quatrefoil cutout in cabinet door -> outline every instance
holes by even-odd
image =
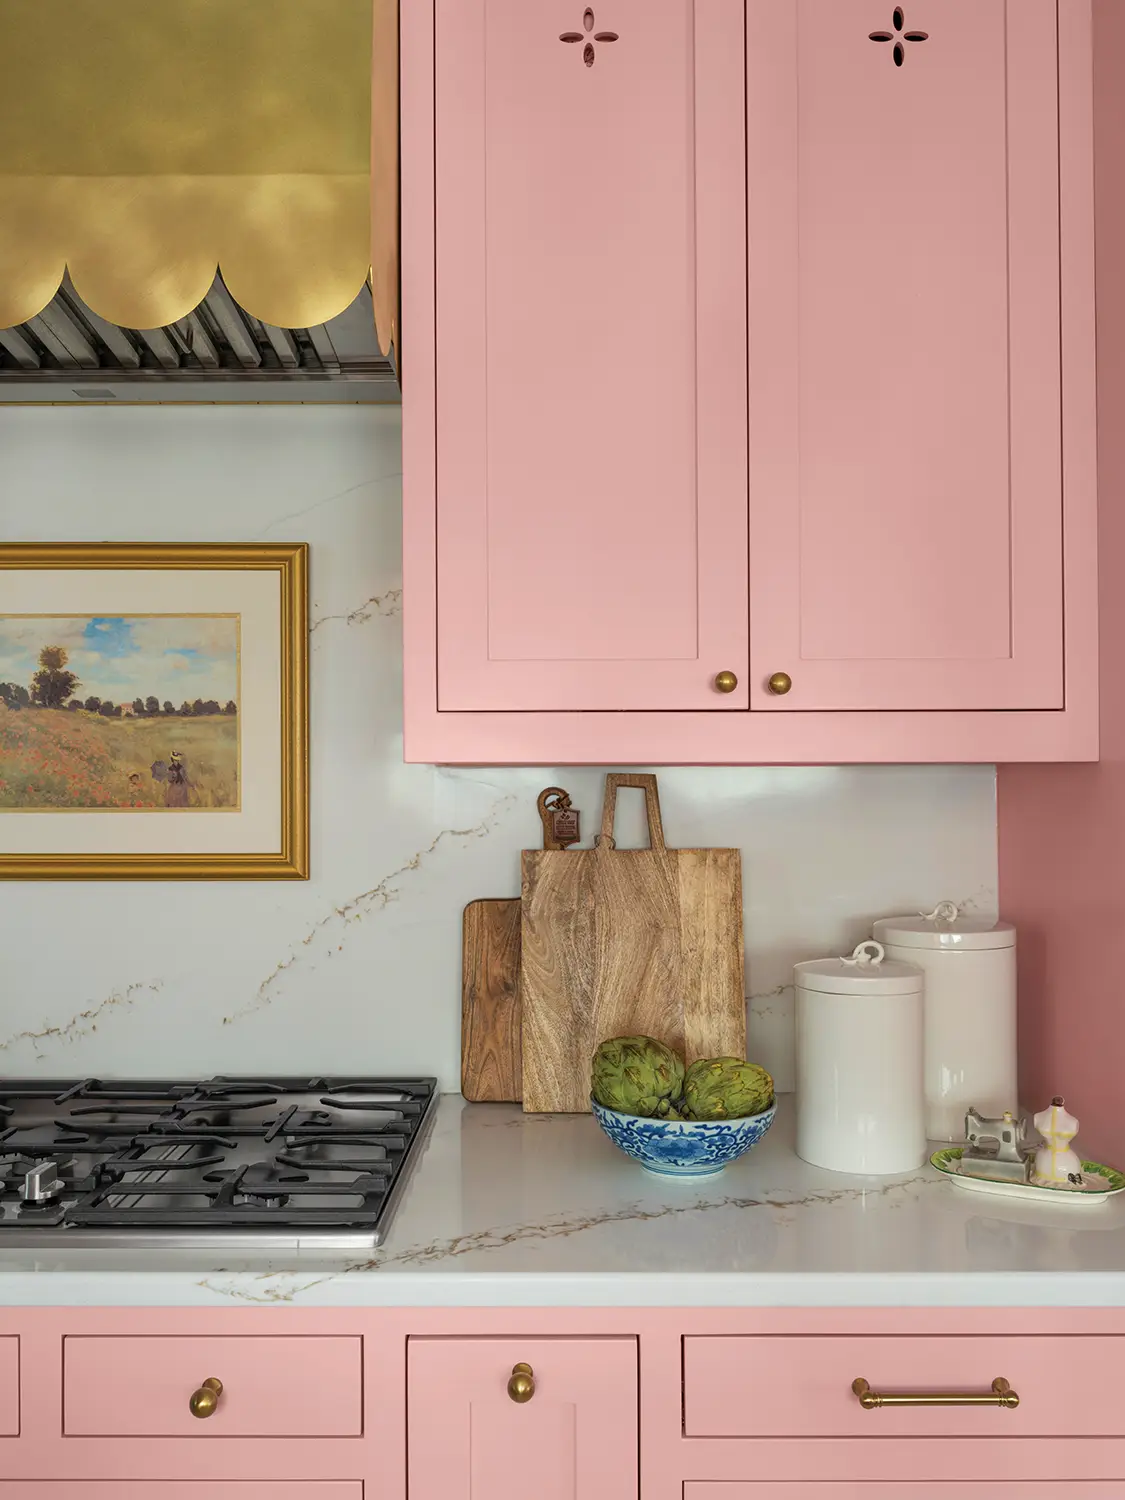
[[[595,30],[596,21],[594,9],[587,7],[583,14],[581,31],[567,31],[560,34],[559,41],[568,44],[582,44],[582,59],[587,68],[593,67],[597,57],[597,44],[610,44],[619,40],[619,33],[608,30]]]

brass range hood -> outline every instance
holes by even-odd
[[[396,400],[394,345],[397,332],[397,6],[390,0],[116,0],[108,7],[77,0],[0,0],[0,35],[4,36],[5,88],[0,97],[0,400]],[[372,161],[381,201],[372,203]],[[372,71],[380,81],[373,111]]]

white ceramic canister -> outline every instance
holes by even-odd
[[[916,964],[886,959],[881,944],[870,940],[859,945],[851,956],[795,964],[797,1008],[797,1153],[807,1162],[836,1171],[875,1175],[909,1172],[926,1159],[923,1082],[923,972]]]
[[[1016,929],[1011,923],[961,916],[956,903],[942,901],[932,913],[876,920],[873,933],[891,958],[918,964],[925,972],[925,1025],[924,1064],[927,1135],[937,1141],[964,1141],[965,1111],[972,1106],[980,1114],[998,1118],[1006,1110],[1018,1112],[1016,1049]]]

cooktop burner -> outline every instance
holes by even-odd
[[[217,1078],[207,1081],[0,1081],[0,1245],[135,1246],[296,1249],[364,1249],[380,1245],[409,1170],[418,1154],[438,1103],[435,1079],[332,1078]]]

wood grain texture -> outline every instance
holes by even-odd
[[[522,858],[522,910],[520,980],[523,1050],[523,1100],[525,1111],[587,1112],[590,1059],[599,1042],[614,1035],[646,1034],[657,1038],[692,1060],[707,1055],[745,1055],[746,1035],[740,850],[732,849],[678,850],[659,848],[618,851],[607,834],[594,850],[524,851]],[[662,844],[654,778],[608,776],[606,828],[612,829],[612,799],[619,784],[644,786],[655,842]]]
[[[462,1021],[462,1093],[469,1101],[520,1101],[521,1090],[520,926],[522,905],[518,899],[480,899],[466,905],[463,916]]]

